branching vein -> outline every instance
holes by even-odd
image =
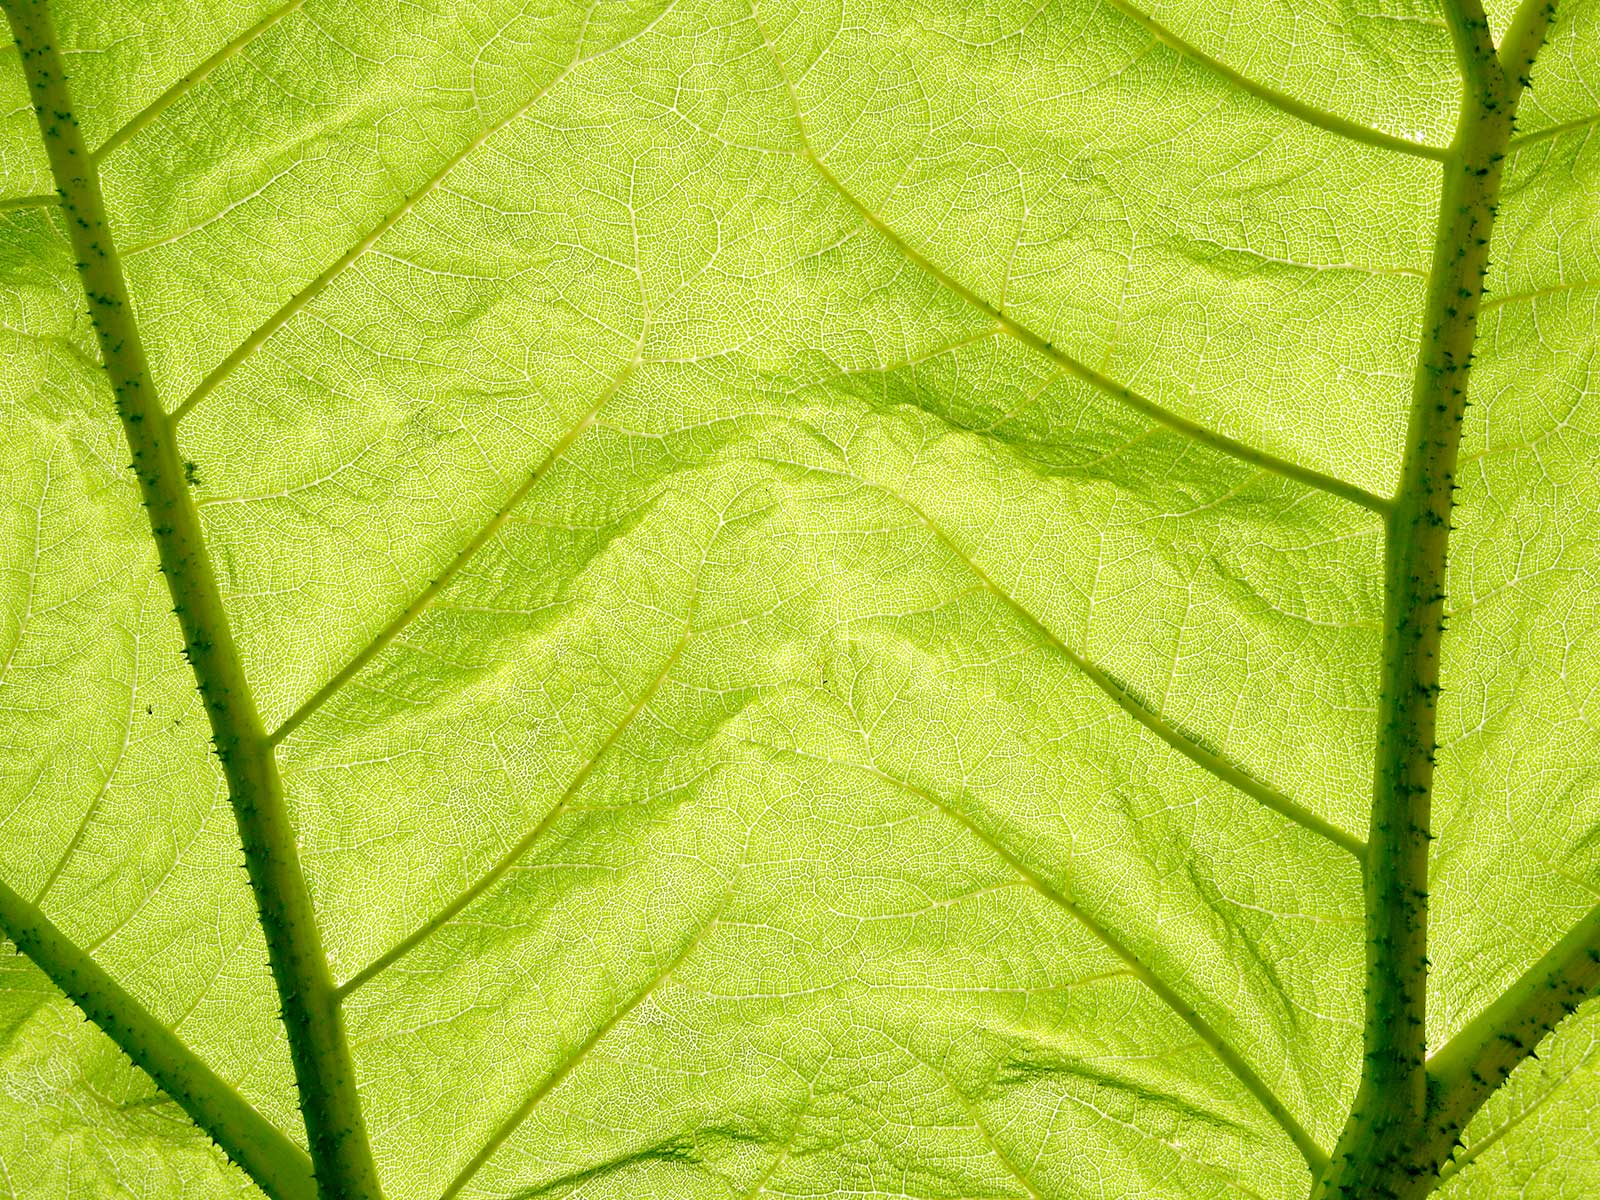
[[[688,646],[693,631],[686,630],[649,684],[597,748],[586,759],[558,800],[530,831],[504,853],[490,869],[411,933],[341,985],[337,990],[341,999],[397,962],[456,916],[507,874],[534,846],[567,809],[606,755],[655,697]]]
[[[375,246],[382,237],[442,185],[456,169],[497,134],[525,116],[575,68],[599,55],[577,58],[541,86],[523,104],[481,129],[363,236],[244,339],[241,344],[205,376],[172,413],[172,420],[179,421],[296,315],[319,296],[342,273]]]
[[[127,121],[93,151],[91,158],[96,163],[114,152],[175,104],[185,95],[205,80],[220,66],[237,55],[246,47],[303,6],[306,0],[288,0],[288,2],[243,31],[173,84],[147,106]]]
[[[641,365],[637,355],[629,359],[601,392],[596,400],[551,448],[538,466],[514,489],[496,512],[469,538],[449,564],[327,682],[307,699],[269,736],[269,744],[276,745],[289,736],[305,720],[352,679],[369,662],[392,642],[402,630],[420,615],[507,522],[518,505],[581,436],[593,425],[601,410]]]
[[[989,593],[999,600],[1056,653],[1067,660],[1127,715],[1211,775],[1360,860],[1365,854],[1365,843],[1322,818],[1221,755],[1205,747],[1154,710],[1144,705],[1106,671],[1065,644],[1024,606],[990,578],[969,554],[916,504],[896,494],[895,498],[916,515],[935,537],[975,575]]]
[[[1446,150],[1420,142],[1394,136],[1314,107],[1277,90],[1252,80],[1186,41],[1126,0],[1105,0],[1111,6],[1150,33],[1158,42],[1222,77],[1234,86],[1280,111],[1305,123],[1353,141],[1402,154],[1440,161],[1448,155]]]
[[[785,754],[862,772],[924,801],[961,826],[1004,861],[1030,888],[1072,917],[1123,964],[1129,974],[1151,991],[1168,1009],[1184,1022],[1248,1091],[1290,1139],[1315,1174],[1326,1164],[1328,1156],[1236,1049],[1193,1006],[1142,961],[1135,952],[1112,931],[971,818],[930,791],[869,764],[821,758],[793,750],[781,750]]]
[[[761,18],[759,6],[752,0],[752,13],[763,40],[786,89],[802,157],[810,163],[825,183],[898,253],[935,282],[999,324],[1013,338],[1056,364],[1061,370],[1162,425],[1222,453],[1300,483],[1334,495],[1381,515],[1388,511],[1389,501],[1352,483],[1294,463],[1216,431],[1161,406],[1078,361],[943,270],[902,238],[889,224],[844,186],[815,148],[787,68]]]
[[[721,912],[720,907],[681,947],[649,983],[620,1005],[556,1066],[496,1128],[489,1138],[454,1178],[441,1195],[440,1200],[451,1200],[456,1196],[531,1114],[540,1102],[561,1084],[607,1034],[642,1003],[656,993],[672,975],[690,956],[716,926]]]

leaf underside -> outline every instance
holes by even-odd
[[[387,1197],[1303,1197],[1350,1111],[1362,1064],[1363,903],[1384,616],[1384,511],[1398,484],[1446,156],[1463,90],[1443,18],[1430,6],[1061,3],[483,0],[387,6],[355,0],[57,0],[49,7],[156,393],[169,413],[247,685],[272,746]],[[7,912],[50,925],[280,1139],[309,1144],[238,828],[135,477],[16,47],[0,55],[0,873]],[[1600,364],[1600,0],[1562,0],[1507,152],[1456,482],[1429,865],[1428,1047],[1461,1033],[1600,900]],[[0,1197],[252,1197],[257,1187],[10,942],[0,952]],[[1600,1188],[1600,1012],[1593,1003],[1565,1022],[1472,1120],[1441,1194],[1577,1198]]]

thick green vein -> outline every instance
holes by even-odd
[[[1503,993],[1429,1059],[1427,1066],[1430,1097],[1429,1132],[1434,1155],[1442,1159],[1452,1148],[1469,1121],[1486,1100],[1535,1049],[1545,1036],[1584,1002],[1600,993],[1600,904],[1596,906]]]
[[[751,0],[751,9],[757,28],[786,90],[802,158],[810,164],[827,186],[894,250],[933,281],[990,318],[1016,340],[1055,364],[1064,372],[1156,422],[1199,443],[1251,465],[1336,496],[1383,516],[1388,512],[1389,501],[1350,482],[1292,462],[1228,436],[1170,410],[1129,389],[1055,347],[1053,343],[968,287],[922,254],[841,182],[814,147],[788,70],[761,18],[758,0]]]
[[[93,322],[165,578],[222,765],[280,1001],[321,1200],[370,1200],[381,1195],[356,1092],[355,1077],[332,983],[285,804],[278,769],[238,657],[170,419],[156,395],[107,218],[99,183],[79,130],[51,21],[41,0],[0,0],[12,25]]]
[[[1384,633],[1371,823],[1363,877],[1367,938],[1363,1069],[1356,1097],[1327,1172],[1314,1187],[1315,1200],[1372,1196],[1415,1197],[1431,1190],[1444,1153],[1423,1131],[1440,1127],[1439,1096],[1425,1063],[1428,978],[1428,873],[1444,608],[1456,472],[1478,324],[1507,146],[1524,80],[1554,7],[1546,0],[1526,0],[1507,34],[1503,63],[1478,0],[1447,0],[1446,14],[1465,84],[1457,130],[1445,168],[1399,489],[1386,520]]]
[[[1592,1047],[1578,1063],[1570,1067],[1510,1117],[1499,1124],[1488,1133],[1457,1152],[1438,1173],[1441,1184],[1470,1166],[1493,1147],[1541,1110],[1570,1080],[1591,1063],[1598,1051]]]
[[[181,1107],[180,1108],[275,1200],[317,1200],[311,1164],[306,1153],[263,1117],[83,951],[75,945],[38,909],[0,880],[0,929],[23,953]]]

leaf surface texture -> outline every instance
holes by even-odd
[[[809,2],[200,3],[61,0],[52,9],[157,387],[178,427],[229,618],[281,768],[387,1194],[404,1197],[1291,1197],[1309,1186],[1300,1139],[1328,1151],[1354,1095],[1361,1054],[1361,841],[1367,833],[1383,602],[1381,502],[1396,487],[1438,196],[1461,85],[1440,16],[1429,4]],[[232,815],[138,498],[58,209],[13,47],[0,56],[0,446],[0,874],[278,1128],[305,1140]],[[1509,160],[1467,421],[1449,588],[1433,868],[1431,1046],[1445,1043],[1600,898],[1600,611],[1595,540],[1600,270],[1600,4],[1564,0]],[[250,1195],[253,1186],[24,959],[0,959],[0,1186],[21,1197]],[[1578,1197],[1597,1186],[1595,1017],[1572,1020],[1477,1118],[1446,1196]]]

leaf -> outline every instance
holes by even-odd
[[[253,4],[3,0],[16,39],[0,65],[1,342],[0,929],[1,1182],[15,1197],[299,1195],[412,1197],[1287,1197],[1411,1165],[1446,1195],[1585,1195],[1599,1172],[1591,1003],[1600,867],[1594,420],[1600,260],[1600,4],[1496,5],[1298,6],[617,0],[376,6],[353,0]],[[1384,1159],[1387,1111],[1418,1161]]]

